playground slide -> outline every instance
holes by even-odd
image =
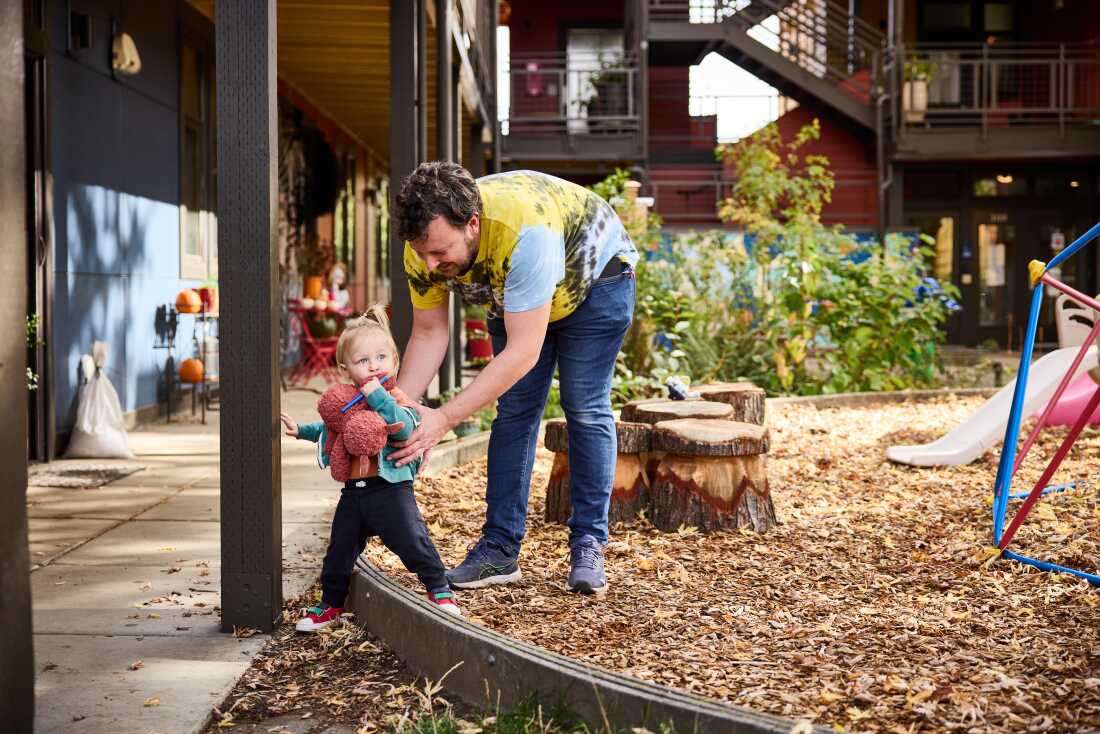
[[[896,446],[887,449],[886,454],[891,461],[917,466],[953,466],[967,464],[977,459],[987,450],[1003,440],[1016,383],[1013,379],[985,403],[968,419],[939,439],[924,445]],[[1024,401],[1023,416],[1030,416],[1044,409],[1081,347],[1076,346],[1056,350],[1032,363]],[[1095,345],[1090,347],[1075,373],[1079,375],[1098,365],[1098,350]]]

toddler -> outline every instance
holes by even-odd
[[[349,455],[350,467],[340,470],[348,474],[332,521],[331,536],[321,573],[322,599],[296,624],[297,631],[310,632],[325,628],[342,615],[354,564],[371,536],[377,535],[388,549],[397,555],[408,570],[416,574],[428,591],[428,599],[448,613],[462,616],[445,579],[445,569],[418,509],[413,492],[413,481],[420,464],[419,459],[399,468],[388,457],[393,448],[387,444],[375,455]],[[336,356],[340,373],[359,389],[367,406],[381,417],[393,439],[406,440],[420,419],[405,395],[394,387],[399,358],[383,306],[374,305],[361,317],[349,320],[337,343]],[[324,421],[300,425],[285,412],[281,416],[288,436],[318,442],[321,466],[329,465],[334,439]],[[341,393],[331,388],[319,402],[320,406],[329,395]]]

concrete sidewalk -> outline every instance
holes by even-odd
[[[36,669],[36,732],[131,732],[135,734],[193,732],[204,726],[213,705],[221,701],[267,639],[264,634],[239,639],[219,631],[220,578],[218,412],[212,412],[205,426],[192,423],[144,426],[128,434],[137,461],[76,460],[57,464],[142,464],[147,468],[96,489],[29,488],[28,493]],[[284,437],[282,446],[284,598],[299,594],[318,576],[338,491],[328,474],[317,469],[313,444]],[[292,391],[283,395],[283,409],[304,421],[315,420],[315,392]]]

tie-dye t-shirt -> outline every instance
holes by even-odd
[[[583,187],[543,173],[521,170],[492,175],[476,180],[483,202],[479,249],[474,264],[467,273],[454,279],[429,271],[423,259],[406,243],[403,260],[409,282],[412,305],[418,309],[432,309],[445,302],[448,290],[458,291],[467,303],[487,306],[493,314],[528,311],[551,301],[550,321],[557,321],[571,314],[585,300],[594,281],[614,256],[633,266],[639,255],[615,211],[602,198]]]

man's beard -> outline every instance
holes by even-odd
[[[480,243],[480,238],[475,238],[471,237],[466,239],[468,258],[465,263],[461,264],[458,270],[458,277],[465,276],[471,269],[476,261]]]

